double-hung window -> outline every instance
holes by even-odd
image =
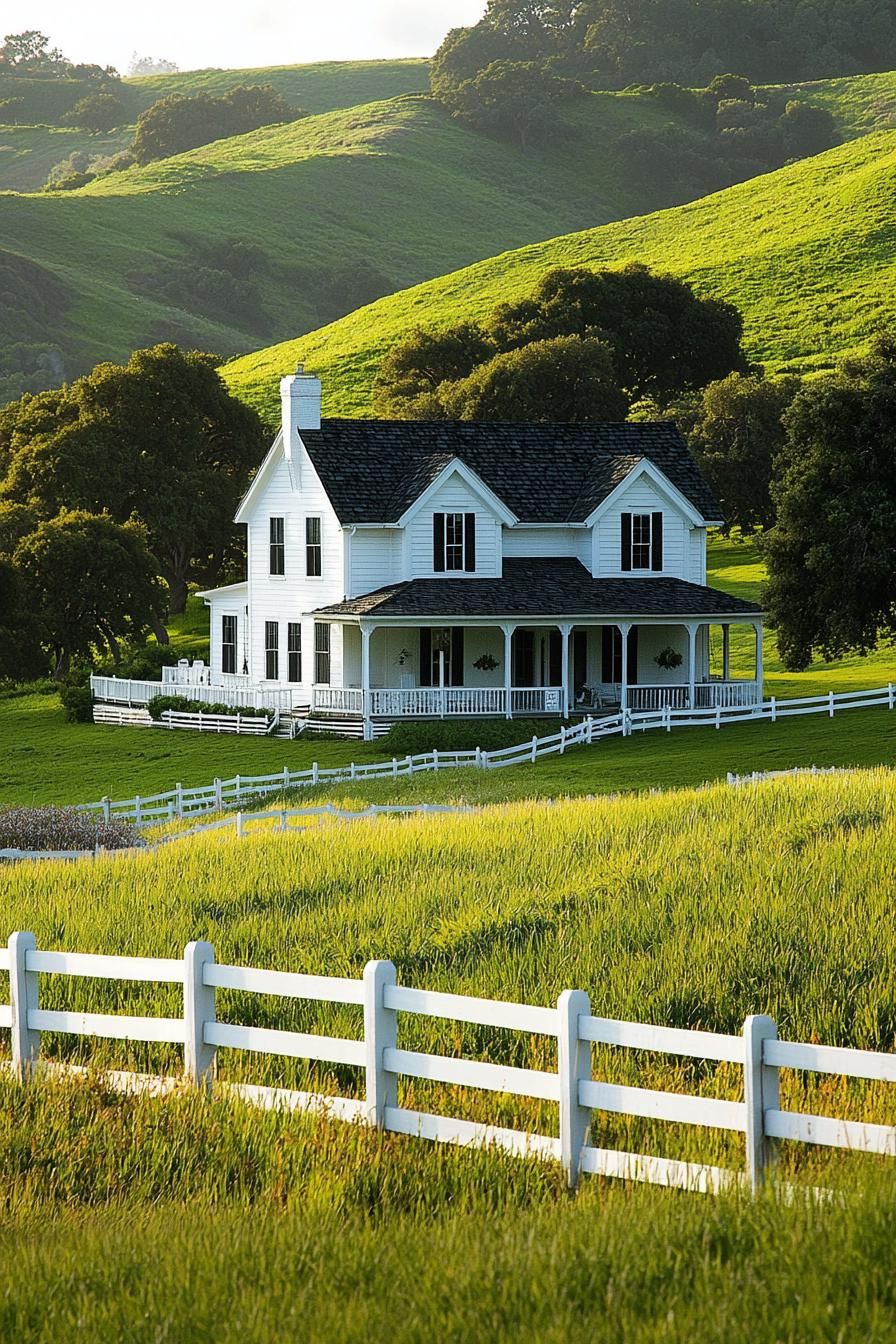
[[[222,673],[233,675],[236,671],[237,619],[235,615],[224,614],[222,618],[221,665]]]
[[[310,577],[320,577],[322,573],[322,550],[321,517],[306,517],[305,523],[306,539],[306,574]]]
[[[330,652],[331,640],[331,627],[329,623],[315,623],[314,631],[315,639],[314,651],[315,663],[314,679],[316,684],[329,685],[331,676],[331,656]]]
[[[285,572],[285,519],[281,517],[271,517],[269,521],[270,553],[269,573],[274,576],[283,576]]]
[[[446,572],[475,572],[476,564],[475,547],[476,513],[447,512],[433,514],[433,571],[437,573]]]
[[[300,683],[302,679],[302,661],[301,638],[302,631],[301,624],[297,622],[288,622],[288,682],[293,683]]]
[[[265,674],[267,680],[279,680],[279,626],[277,621],[266,621],[265,626]]]
[[[659,571],[663,570],[663,515],[661,511],[649,513],[622,513],[621,518],[621,570],[626,571],[641,571],[646,570]]]

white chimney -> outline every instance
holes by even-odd
[[[294,375],[283,378],[280,383],[283,436],[288,458],[297,446],[297,436],[304,430],[316,430],[320,428],[321,418],[321,383],[318,377],[304,372],[304,367],[300,362]]]

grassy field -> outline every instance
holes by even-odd
[[[0,1083],[0,1331],[26,1339],[323,1339],[618,1341],[889,1341],[896,1326],[896,1186],[887,1160],[781,1145],[780,1175],[844,1190],[835,1201],[708,1198],[587,1181],[571,1203],[554,1168],[489,1154],[435,1150],[413,1140],[185,1096],[166,1102],[112,1096],[98,1077],[91,1085],[40,1084],[24,1095]],[[889,771],[850,776],[612,800],[504,806],[476,816],[387,821],[289,836],[191,840],[152,855],[65,866],[24,867],[0,871],[0,904],[8,927],[33,927],[42,946],[175,956],[190,937],[209,937],[221,960],[357,976],[368,957],[390,955],[404,984],[549,1004],[565,986],[586,987],[599,1014],[736,1032],[748,1011],[770,1011],[785,1037],[891,1050],[896,1042],[896,951],[889,897],[896,829],[896,783]],[[557,1066],[550,1042],[432,1019],[401,1020],[399,1045],[546,1069]],[[740,1166],[744,1157],[738,1137],[604,1114],[598,1123],[601,1144]],[[596,1050],[593,1068],[606,1080],[736,1098],[738,1070]],[[557,1122],[551,1105],[406,1081],[401,1104],[552,1133]],[[893,1099],[883,1087],[784,1073],[783,1107],[892,1123]],[[41,986],[43,1006],[174,1015],[180,1010],[174,988],[58,979]],[[353,1036],[360,1028],[359,1011],[221,993],[220,1019]],[[221,1076],[355,1093],[358,1071],[221,1052]],[[174,1049],[92,1041],[84,1044],[96,1064],[177,1070]],[[48,1057],[85,1058],[73,1039],[45,1036]]]
[[[401,781],[345,786],[315,796],[377,801],[499,801],[504,798],[547,797],[695,785],[733,773],[816,765],[888,765],[896,762],[896,717],[885,710],[854,710],[830,719],[823,716],[728,726],[719,731],[703,728],[609,740],[597,747],[498,772],[453,771]],[[55,696],[32,695],[0,700],[0,739],[5,743],[5,767],[0,777],[0,806],[21,803],[73,803],[159,792],[179,782],[188,787],[209,783],[215,776],[247,775],[308,767],[315,758],[324,766],[384,758],[388,753],[382,744],[312,740],[289,743],[265,739],[68,724]],[[804,674],[787,673],[778,660],[773,633],[768,632],[764,649],[766,695],[780,698],[876,687],[896,680],[896,649],[888,645],[867,658],[847,658],[831,664],[815,663]],[[758,598],[764,571],[751,541],[714,539],[709,551],[709,583],[751,600]],[[207,612],[199,600],[191,599],[185,616],[172,623],[171,636],[184,656],[205,656],[207,649]],[[753,639],[732,635],[732,669],[736,675],[753,671]]]
[[[370,415],[373,382],[382,353],[416,324],[448,323],[486,313],[499,302],[519,299],[532,291],[541,273],[553,266],[605,266],[636,260],[687,278],[699,292],[732,300],[743,312],[749,355],[773,368],[801,370],[828,367],[840,354],[864,344],[878,327],[896,315],[893,190],[896,131],[881,131],[690,204],[556,238],[512,251],[385,298],[321,330],[234,361],[224,371],[232,390],[270,415],[276,401],[278,379],[301,359],[324,379],[325,415]]]

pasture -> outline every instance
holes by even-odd
[[[781,1146],[781,1174],[842,1189],[835,1201],[708,1198],[587,1181],[571,1203],[552,1164],[430,1147],[423,1142],[186,1095],[167,1102],[113,1096],[98,1077],[90,1085],[42,1083],[22,1093],[3,1083],[0,1110],[2,1285],[0,1323],[27,1339],[66,1339],[80,1331],[169,1339],[394,1338],[597,1340],[888,1340],[894,1328],[896,1188],[886,1159]],[[769,1011],[785,1037],[892,1051],[896,1038],[896,950],[891,909],[896,783],[888,770],[622,799],[502,805],[471,817],[427,817],[245,838],[198,837],[153,854],[70,865],[21,866],[0,872],[0,904],[9,928],[31,927],[44,947],[176,957],[190,938],[209,938],[222,961],[355,976],[369,957],[391,956],[401,983],[549,1005],[563,987],[586,988],[596,1013],[678,1026],[737,1032],[748,1011]],[[543,1069],[557,1066],[551,1044],[496,1030],[417,1018],[400,1045]],[[599,1123],[602,1144],[696,1160],[742,1163],[740,1137],[607,1114]],[[730,1098],[740,1085],[736,1069],[644,1055],[637,1061],[595,1049],[595,1077]],[[553,1133],[553,1105],[407,1080],[400,1104]],[[221,1019],[347,1036],[358,1034],[357,1008],[268,1000],[227,990]],[[892,1087],[782,1075],[784,1103],[857,1119],[893,1123]],[[179,1012],[173,987],[53,979],[42,1006],[166,1015]],[[220,1053],[222,1077],[353,1093],[358,1070]],[[46,1057],[178,1072],[177,1048],[45,1036]]]

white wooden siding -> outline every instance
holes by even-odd
[[[644,513],[663,511],[663,565],[662,574],[692,581],[693,565],[690,536],[690,522],[680,510],[646,478],[642,477],[632,483],[598,520],[594,528],[595,576],[623,575],[621,564],[621,516],[623,512]],[[632,571],[632,577],[645,577],[656,571]]]
[[[688,577],[691,582],[702,585],[706,584],[707,575],[706,558],[707,528],[693,528],[690,532],[690,572]]]
[[[231,595],[224,594],[219,597],[215,596],[209,599],[210,641],[210,656],[209,663],[213,680],[220,681],[223,675],[222,658],[222,619],[224,615],[233,615],[237,621],[236,673],[241,675],[244,661],[248,659],[249,643],[249,624],[246,612],[246,598],[235,598]]]
[[[248,530],[248,573],[251,628],[250,651],[250,672],[257,684],[268,684],[265,677],[265,623],[276,620],[279,628],[279,676],[276,684],[287,684],[288,668],[287,654],[288,622],[302,622],[302,686],[310,688],[313,679],[314,623],[309,613],[323,605],[343,600],[345,594],[344,533],[310,459],[302,449],[299,467],[300,490],[294,492],[285,458],[278,461],[256,503]],[[306,576],[305,519],[309,516],[321,517],[322,574],[318,579]],[[285,576],[272,576],[269,571],[269,518],[283,516],[285,536]],[[333,684],[341,684],[342,660],[339,626],[333,625],[331,645],[331,677]]]
[[[404,579],[404,537],[401,529],[365,529],[350,530],[346,537],[348,564],[347,597],[356,597]]]
[[[592,554],[592,538],[590,529],[563,527],[539,527],[519,525],[511,528],[504,528],[502,537],[503,553],[505,557],[523,558],[530,557],[550,558],[561,557],[575,557],[590,569]]]
[[[476,574],[480,577],[499,577],[501,572],[501,529],[497,516],[469,486],[458,473],[453,473],[410,521],[406,530],[405,565],[405,577],[433,577],[433,514],[439,512],[476,512]],[[464,573],[449,573],[437,577],[464,579]]]

